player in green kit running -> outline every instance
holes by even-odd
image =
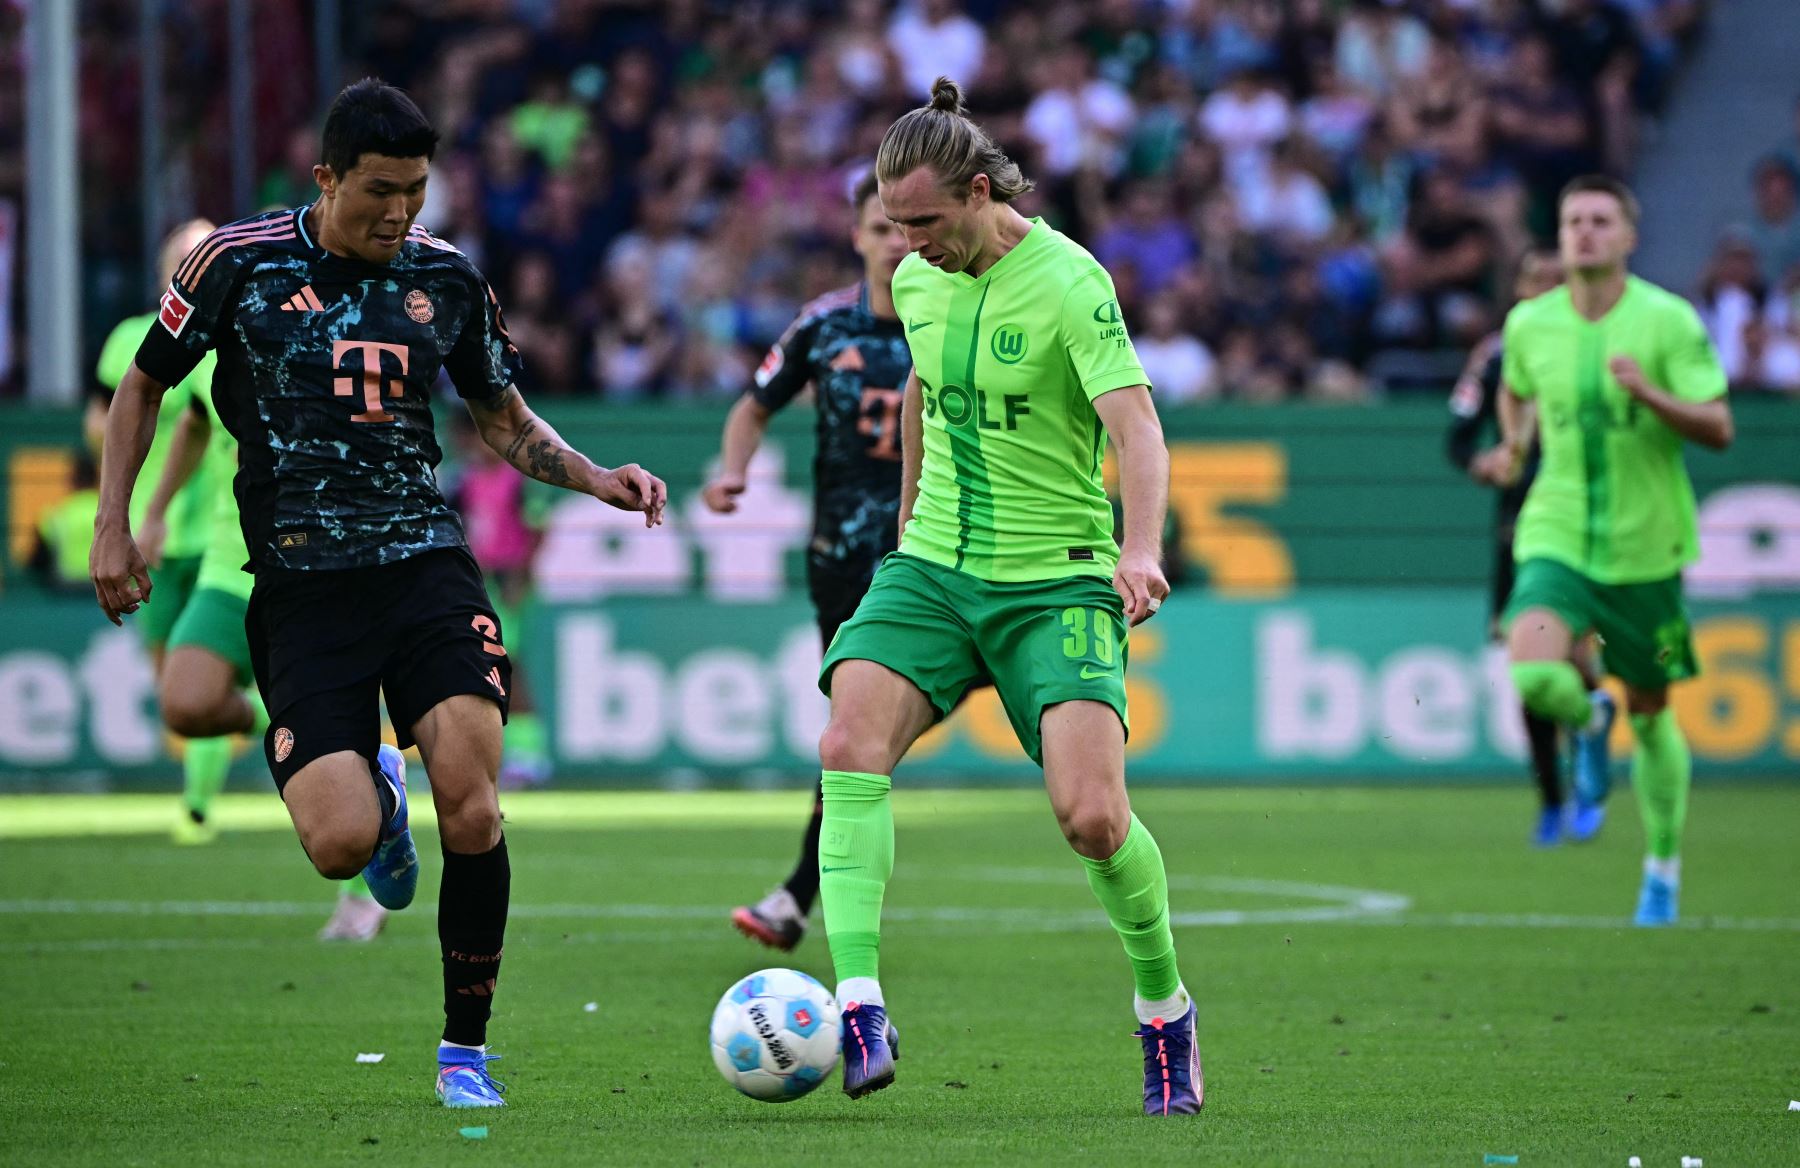
[[[214,487],[201,455],[204,442],[200,421],[191,414],[209,393],[216,359],[209,353],[186,378],[163,395],[156,434],[130,502],[131,527],[145,534],[140,546],[151,566],[159,568],[157,602],[146,605],[138,625],[160,684],[168,641],[192,593],[210,531]],[[184,788],[182,807],[172,832],[177,844],[204,844],[216,838],[216,826],[207,818],[212,799],[222,787],[230,764],[231,743],[228,737],[189,737],[182,749]],[[151,313],[121,321],[105,341],[97,367],[97,380],[107,396],[93,400],[84,426],[97,450],[112,392],[123,378],[144,335],[157,316]],[[210,221],[194,220],[176,228],[165,240],[160,255],[161,277],[165,285],[188,252],[214,229]],[[154,497],[166,465],[181,463],[180,489],[159,500]],[[154,510],[162,522],[145,525]]]
[[[893,1035],[878,974],[879,913],[895,856],[889,775],[917,737],[949,712],[978,676],[991,677],[1019,739],[1043,769],[1053,811],[1125,947],[1134,974],[1144,1060],[1144,1109],[1162,1115],[1198,1112],[1204,1100],[1193,1005],[1177,971],[1163,861],[1153,837],[1131,812],[1124,783],[1126,629],[1153,615],[1169,591],[1160,563],[1169,460],[1144,374],[1122,322],[1111,279],[1087,251],[1042,221],[1023,218],[1009,203],[1032,187],[1016,166],[964,112],[959,86],[940,77],[929,101],[888,128],[875,166],[883,208],[904,230],[910,253],[893,276],[893,298],[914,360],[903,403],[901,540],[824,656],[820,685],[831,697],[831,718],[821,740],[823,806],[819,885],[843,1013],[844,1091],[855,1098],[894,1081]],[[1101,478],[1108,434],[1119,451],[1125,533],[1120,546]]]
[[[1614,710],[1610,694],[1589,694],[1569,656],[1576,638],[1592,630],[1602,642],[1604,668],[1624,681],[1636,748],[1631,771],[1648,838],[1636,923],[1646,927],[1677,920],[1681,840],[1691,776],[1689,747],[1668,704],[1668,686],[1697,672],[1683,600],[1681,569],[1698,557],[1695,497],[1681,457],[1684,440],[1723,450],[1734,438],[1724,372],[1696,311],[1684,300],[1627,272],[1627,261],[1636,244],[1637,202],[1626,186],[1594,175],[1571,181],[1559,200],[1559,243],[1566,285],[1515,306],[1505,322],[1503,377],[1510,392],[1500,399],[1502,439],[1515,473],[1535,432],[1542,443],[1542,460],[1517,524],[1514,546],[1517,576],[1505,615],[1513,681],[1529,709],[1576,729],[1592,770],[1602,773]]]
[[[208,386],[195,393],[187,404],[204,436],[204,452],[198,465],[179,457],[166,461],[146,516],[151,527],[166,523],[166,509],[195,479],[210,493],[208,537],[185,603],[168,636],[168,648],[159,679],[159,707],[166,727],[195,741],[229,743],[232,734],[260,737],[267,729],[268,715],[254,685],[245,620],[254,577],[243,569],[250,560],[232,482],[238,470],[238,443],[223,424]],[[361,875],[343,882],[334,912],[318,936],[325,940],[371,941],[383,928],[388,911],[375,901]],[[230,757],[228,748],[213,791],[222,787]],[[193,441],[195,420],[189,418],[183,442]]]

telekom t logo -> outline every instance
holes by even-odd
[[[404,392],[404,379],[409,369],[409,348],[404,345],[364,341],[336,340],[333,351],[333,367],[340,369],[345,368],[346,358],[352,353],[360,353],[362,361],[362,388],[365,408],[352,416],[354,421],[361,423],[394,422],[394,417],[382,408],[382,396],[401,397]],[[336,377],[333,382],[335,395],[350,397],[357,393],[354,377]],[[383,354],[390,354],[398,361],[399,377],[389,378],[383,368]]]

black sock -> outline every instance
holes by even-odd
[[[1560,768],[1559,745],[1559,731],[1556,723],[1525,709],[1524,718],[1530,749],[1533,771],[1543,808],[1548,809],[1559,807],[1563,801]]]
[[[370,758],[368,762],[373,784],[377,794],[381,814],[380,825],[381,836],[385,837],[387,826],[392,820],[398,806],[397,795],[392,782],[381,770],[376,759]]]
[[[816,900],[819,888],[819,868],[818,851],[823,813],[822,784],[816,789],[812,812],[804,836],[800,855],[796,868],[783,885],[794,898],[802,916],[809,915]]]
[[[443,851],[444,866],[439,896],[438,925],[443,964],[445,1015],[444,1041],[475,1047],[484,1043],[501,958],[510,891],[510,866],[504,837],[489,852],[473,855]]]

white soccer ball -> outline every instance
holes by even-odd
[[[804,973],[786,968],[771,968],[752,973],[732,986],[718,1003],[711,1021],[711,1045],[713,1060],[726,1081],[747,1096],[767,1102],[787,1102],[815,1090],[836,1066],[840,1056],[841,1021],[837,1003],[821,983]]]

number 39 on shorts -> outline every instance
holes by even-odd
[[[1115,661],[1117,646],[1113,620],[1110,614],[1101,609],[1089,609],[1072,607],[1062,610],[1061,619],[1065,634],[1061,642],[1065,658],[1080,659],[1089,657],[1091,648],[1093,657],[1103,666],[1111,666]]]

